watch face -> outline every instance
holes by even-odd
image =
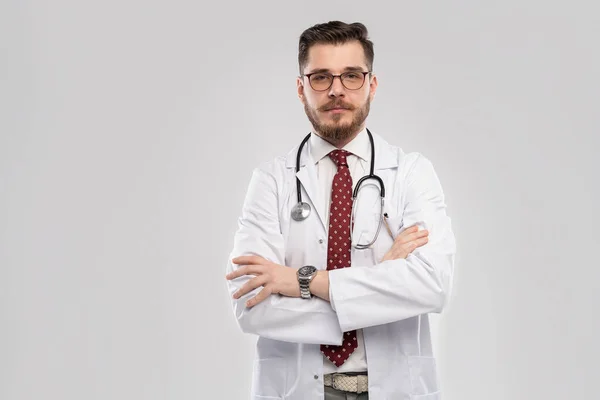
[[[300,276],[308,276],[312,274],[316,269],[314,266],[304,266],[300,268],[298,272]]]

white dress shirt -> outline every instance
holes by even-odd
[[[333,179],[337,171],[337,166],[328,155],[332,151],[337,149],[337,148],[317,135],[313,133],[309,140],[310,151],[316,162],[317,174],[323,199],[322,203],[326,209],[322,211],[326,218],[326,226],[328,226],[330,200],[331,196],[331,187]],[[352,154],[347,157],[348,166],[351,175],[354,189],[357,181],[369,172],[371,154],[370,143],[366,129],[363,129],[353,140],[342,148]],[[323,355],[324,367],[324,374],[339,372],[367,372],[367,363],[362,329],[357,329],[357,338],[358,346],[342,366],[338,368]],[[335,311],[335,305],[331,302],[332,307]]]

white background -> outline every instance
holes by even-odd
[[[335,19],[365,22],[375,43],[375,72],[381,82],[369,118],[369,128],[406,151],[420,151],[433,162],[443,186],[458,245],[454,291],[450,306],[435,322],[435,346],[446,400],[598,399],[600,264],[598,260],[599,193],[600,15],[596,2],[522,1],[391,2],[337,1],[206,3],[195,1],[3,1],[0,5],[0,398],[4,400],[73,399],[245,399],[249,394],[254,337],[241,334],[234,320],[224,281],[225,266],[251,170],[260,163],[285,153],[311,128],[295,93],[298,36],[310,25]]]

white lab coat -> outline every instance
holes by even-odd
[[[373,133],[375,146],[375,173],[383,179],[386,188],[385,207],[395,234],[415,224],[429,231],[429,242],[404,259],[379,262],[392,243],[392,239],[383,226],[376,242],[371,249],[363,250],[352,249],[352,267],[329,272],[331,303],[316,297],[309,300],[273,295],[252,308],[246,308],[245,302],[258,293],[261,287],[232,302],[234,314],[242,331],[258,335],[255,360],[253,364],[252,399],[324,400],[323,377],[323,358],[319,344],[341,345],[343,332],[362,328],[368,365],[369,399],[374,400],[439,400],[441,396],[436,364],[432,349],[428,313],[440,313],[446,304],[451,292],[456,245],[441,186],[431,162],[418,152],[404,153],[401,148],[391,145],[378,135]],[[328,231],[324,223],[326,208],[321,204],[315,162],[310,156],[310,146],[305,146],[301,159],[301,170],[295,174],[297,145],[287,155],[263,164],[254,170],[245,199],[227,271],[237,268],[230,260],[235,256],[255,254],[282,265],[293,267],[312,265],[326,270]],[[353,236],[363,242],[373,236],[379,215],[378,194],[375,185],[367,184],[359,196]],[[297,203],[296,176],[301,180],[303,200],[311,205],[312,211],[307,221],[298,222],[291,219],[291,209]],[[243,276],[227,283],[231,295],[253,276]]]

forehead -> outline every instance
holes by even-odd
[[[342,44],[335,45],[333,44],[316,44],[310,47],[308,54],[308,61],[305,68],[305,72],[320,69],[327,69],[333,72],[344,70],[347,67],[354,67],[359,66],[367,69],[364,51],[359,41],[352,41]]]

